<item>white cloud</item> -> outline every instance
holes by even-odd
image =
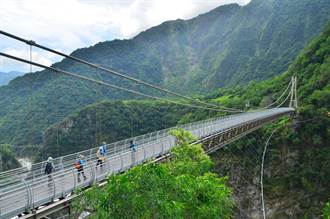
[[[37,51],[34,49],[31,54],[32,61],[35,62],[48,66],[49,66],[54,62],[52,61],[56,58],[56,54],[49,53],[42,51]],[[29,72],[30,70],[30,65],[13,60],[2,57],[0,57],[0,70],[5,66],[11,68],[15,67],[24,72]],[[11,48],[6,48],[2,50],[4,51],[3,52],[8,54],[14,56],[20,57],[27,60],[30,60],[30,50],[28,49],[23,49],[19,50]],[[32,67],[32,71],[36,71],[41,69],[40,68],[33,66]]]
[[[20,36],[28,39],[32,39],[40,43],[54,48],[58,48],[65,52],[71,52],[77,48],[89,46],[98,42],[118,38],[128,38],[132,37],[141,31],[166,21],[180,18],[187,19],[208,11],[220,5],[236,2],[240,4],[246,4],[251,0],[55,0],[0,0],[0,29]],[[21,51],[21,56],[23,51],[27,50],[28,46],[5,39],[0,36],[0,51],[11,49],[13,51]],[[39,60],[49,64],[60,59],[52,56],[46,55],[42,52],[37,52],[34,56]],[[3,68],[8,62],[0,58],[0,72]]]

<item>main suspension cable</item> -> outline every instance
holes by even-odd
[[[113,88],[131,93],[149,98],[155,99],[157,100],[166,101],[175,104],[189,107],[215,111],[222,112],[226,112],[226,110],[211,108],[184,103],[171,100],[164,98],[154,96],[137,91],[121,87],[116,85],[110,84],[100,80],[98,80],[84,76],[73,73],[56,68],[52,67],[46,66],[42,64],[30,61],[14,56],[4,53],[0,52],[0,56],[3,56],[8,58],[11,59],[29,64],[39,67],[63,74],[83,80],[88,81]]]
[[[281,98],[285,95],[287,91],[290,87],[292,83],[292,80],[290,80],[290,82],[286,88],[282,93],[278,99],[277,97],[277,100],[270,104],[262,108],[263,109],[267,109],[275,104],[280,101]]]
[[[292,89],[288,94],[286,98],[279,104],[274,108],[279,108],[280,107],[287,101],[290,96],[291,98],[291,95],[293,95],[292,91],[293,93]]]
[[[184,95],[168,90],[152,84],[143,81],[127,75],[123,74],[111,69],[107,68],[101,66],[81,59],[49,48],[45,46],[39,44],[34,41],[25,39],[9,33],[4,31],[0,30],[0,34],[1,34],[14,39],[39,48],[47,51],[75,61],[89,66],[103,71],[132,81],[152,88],[181,98],[200,104],[202,104],[210,107],[214,107],[226,109],[228,113],[229,112],[235,113],[238,112],[245,112],[239,109],[230,108],[213,104],[204,102]]]

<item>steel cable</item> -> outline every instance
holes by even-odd
[[[0,30],[0,34],[1,34],[14,39],[25,43],[29,45],[34,46],[47,51],[61,56],[75,61],[103,71],[112,74],[126,79],[152,88],[178,97],[183,98],[190,101],[201,104],[211,107],[223,108],[223,111],[234,113],[237,112],[245,112],[239,109],[229,108],[208,103],[177,93],[160,87],[143,81],[127,75],[123,74],[111,69],[103,67],[99,65],[92,63],[86,61],[81,59],[49,48],[36,43],[36,42],[31,40],[27,40],[10,33]]]
[[[56,72],[87,81],[110,87],[116,89],[124,91],[138,95],[158,100],[165,101],[175,104],[189,107],[215,111],[222,112],[227,112],[224,110],[194,105],[186,103],[183,103],[171,100],[164,98],[154,96],[137,91],[125,88],[115,85],[111,84],[98,80],[84,76],[73,73],[56,68],[52,67],[49,67],[39,63],[33,62],[14,56],[4,53],[0,52],[0,56],[2,56],[18,61],[34,65],[35,66],[47,69]]]

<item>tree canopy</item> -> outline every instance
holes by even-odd
[[[94,186],[93,188],[83,193],[76,201],[74,205],[77,212],[79,213],[86,210],[92,213],[92,218],[182,218],[232,218],[234,204],[231,197],[232,193],[231,189],[226,186],[227,178],[219,176],[209,171],[213,164],[209,157],[204,152],[201,145],[190,145],[191,135],[185,131],[181,130],[172,132],[177,138],[178,144],[173,151],[173,157],[170,162],[158,164],[154,163],[149,163],[137,166],[120,175],[111,175],[107,180],[107,184],[103,187]]]

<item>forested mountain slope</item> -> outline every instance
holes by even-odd
[[[273,79],[262,82],[252,82],[247,86],[228,89],[222,89],[207,97],[208,100],[233,107],[242,108],[248,99],[252,108],[264,106],[275,100],[287,85],[292,75],[297,73],[298,79],[299,111],[301,117],[310,112],[314,117],[318,111],[321,115],[326,116],[326,111],[329,107],[330,100],[328,99],[330,70],[329,63],[329,26],[322,34],[311,42],[301,53],[290,67],[288,71]],[[66,123],[72,123],[68,121],[75,120],[77,124],[73,123],[69,129],[66,129],[67,136],[71,135],[70,139],[75,139],[74,133],[78,133],[83,136],[88,136],[93,139],[94,134],[87,134],[95,125],[90,124],[102,123],[104,127],[103,134],[103,138],[111,141],[107,134],[113,135],[115,132],[109,130],[105,130],[107,126],[113,129],[115,125],[115,119],[120,123],[124,122],[127,123],[123,130],[129,131],[128,127],[131,119],[133,126],[140,127],[132,129],[142,132],[137,134],[144,133],[143,129],[149,126],[150,119],[154,122],[152,126],[156,129],[163,128],[169,125],[173,125],[180,120],[186,122],[208,117],[214,115],[214,112],[193,111],[177,106],[170,105],[159,102],[147,102],[131,101],[124,103],[119,101],[114,103],[106,102],[93,106],[89,107],[63,121]],[[168,125],[163,126],[164,122],[160,122],[155,124],[158,119],[162,120],[162,113],[166,112],[165,115],[172,115],[173,120],[166,120]],[[47,130],[46,141],[52,142],[50,133],[55,133],[54,129],[57,125]],[[325,134],[321,137],[315,137],[315,139],[326,139],[326,128],[321,132],[316,130],[313,135]],[[71,134],[71,127],[78,128],[75,132]],[[89,124],[84,117],[92,119]],[[97,122],[96,115],[98,111],[100,115]],[[108,122],[113,122],[113,125],[105,125]],[[82,144],[76,138],[77,144]],[[159,113],[160,117],[154,118]],[[124,137],[130,137],[126,133]],[[93,115],[86,116],[91,112]],[[328,120],[322,120],[318,122],[323,122]],[[182,113],[185,116],[181,117]]]
[[[234,4],[220,7],[190,20],[183,20],[169,21],[145,31],[130,40],[117,40],[99,43],[92,47],[76,50],[73,55],[129,74],[146,81],[182,92],[192,92],[209,91],[221,87],[244,83],[253,79],[261,80],[278,74],[286,69],[288,65],[308,40],[320,31],[322,27],[330,17],[330,2],[326,0],[253,0],[244,7]],[[120,92],[99,87],[91,84],[55,74],[48,71],[43,71],[32,74],[28,74],[11,82],[8,86],[0,87],[0,142],[20,144],[41,144],[45,128],[84,106],[106,98],[114,99],[121,98],[129,99],[133,96]],[[92,69],[65,59],[53,66],[59,68],[111,82],[120,85],[138,89],[142,88],[99,73]]]
[[[227,89],[221,89],[206,97],[212,101],[235,107],[243,107],[248,100],[252,108],[263,107],[278,97],[289,82],[292,75],[298,75],[298,89],[299,107],[297,115],[274,135],[266,157],[265,193],[266,201],[270,214],[270,218],[312,218],[319,217],[324,203],[330,196],[330,161],[330,119],[329,115],[330,103],[330,22],[322,33],[308,44],[301,52],[286,72],[272,79],[261,82],[253,82],[246,86]],[[173,125],[182,122],[189,122],[199,119],[203,119],[216,114],[203,111],[188,111],[161,103],[156,102],[152,105],[133,102],[129,104],[104,102],[87,108],[76,114],[69,117],[59,124],[48,129],[46,136],[44,154],[54,153],[58,154],[67,151],[73,152],[77,149],[86,149],[81,139],[95,146],[96,124],[103,124],[102,138],[110,141],[130,137],[133,123],[133,133],[139,134]],[[217,164],[216,169],[220,174],[229,175],[234,188],[246,188],[240,193],[250,198],[240,196],[237,200],[249,218],[255,214],[260,214],[259,203],[260,199],[259,184],[255,179],[260,173],[260,160],[264,145],[264,139],[269,135],[273,127],[269,126],[259,131],[253,137],[249,136],[231,145],[224,151],[211,155]],[[99,120],[95,119],[97,110],[106,108],[110,110],[101,110]],[[252,185],[247,184],[239,178],[248,178]],[[251,159],[250,155],[251,146],[256,151]],[[154,123],[156,114],[160,123]],[[251,186],[256,189],[251,196]],[[255,198],[255,202],[250,202],[251,197]],[[257,141],[253,138],[260,137]],[[255,175],[249,175],[250,171]],[[231,173],[235,175],[233,180]],[[163,114],[165,108],[167,113]]]
[[[48,128],[45,133],[44,144],[40,157],[55,156],[63,155],[95,147],[104,141],[109,143],[136,136],[173,126],[177,124],[181,117],[191,110],[191,109],[158,101],[141,101],[120,101],[112,102],[106,101],[88,106],[76,113],[69,116],[59,123]]]
[[[51,148],[57,142],[65,148],[74,145],[82,149],[87,149],[81,144],[90,145],[94,145],[104,140],[110,142],[129,137],[172,126],[178,123],[184,123],[206,118],[218,114],[217,112],[208,112],[204,110],[194,110],[180,106],[156,101],[122,101],[110,102],[106,101],[98,104],[89,106],[74,114],[68,117],[61,122],[47,129],[45,137],[45,146]],[[300,119],[312,119],[317,116],[325,117],[324,119],[316,120],[314,125],[321,130],[310,130],[312,139],[321,139],[322,144],[326,144],[328,132],[327,127],[324,123],[328,121],[327,116],[327,111],[330,107],[329,85],[330,73],[330,22],[321,35],[315,38],[300,54],[286,72],[272,79],[261,82],[252,82],[248,85],[243,87],[239,86],[216,91],[206,97],[206,100],[228,106],[243,109],[248,100],[252,109],[265,106],[274,101],[281,93],[288,84],[292,75],[297,75],[298,79],[298,95],[299,113]],[[314,126],[308,123],[309,129]]]
[[[265,171],[265,192],[266,202],[270,218],[321,218],[321,209],[330,196],[330,147],[330,63],[330,22],[321,35],[317,37],[304,49],[285,73],[268,81],[256,83],[252,83],[247,87],[221,91],[213,96],[220,102],[226,102],[235,105],[243,100],[249,100],[253,106],[263,105],[280,94],[292,75],[298,75],[298,90],[299,106],[298,113],[290,123],[280,129],[273,137],[266,156]],[[257,178],[260,173],[260,160],[265,142],[266,136],[269,136],[274,127],[268,127],[253,135],[249,136],[234,144],[225,151],[220,151],[212,156],[218,163],[217,168],[220,173],[230,175],[232,183],[236,188],[246,188],[241,190],[241,194],[250,194],[249,201],[247,197],[239,199],[240,205],[245,206],[244,210],[248,218],[260,213],[256,205],[260,206],[259,182]],[[242,179],[248,179],[252,184],[244,183]],[[251,196],[254,201],[250,203]],[[250,151],[255,151],[252,156]],[[239,164],[235,163],[239,159]]]

